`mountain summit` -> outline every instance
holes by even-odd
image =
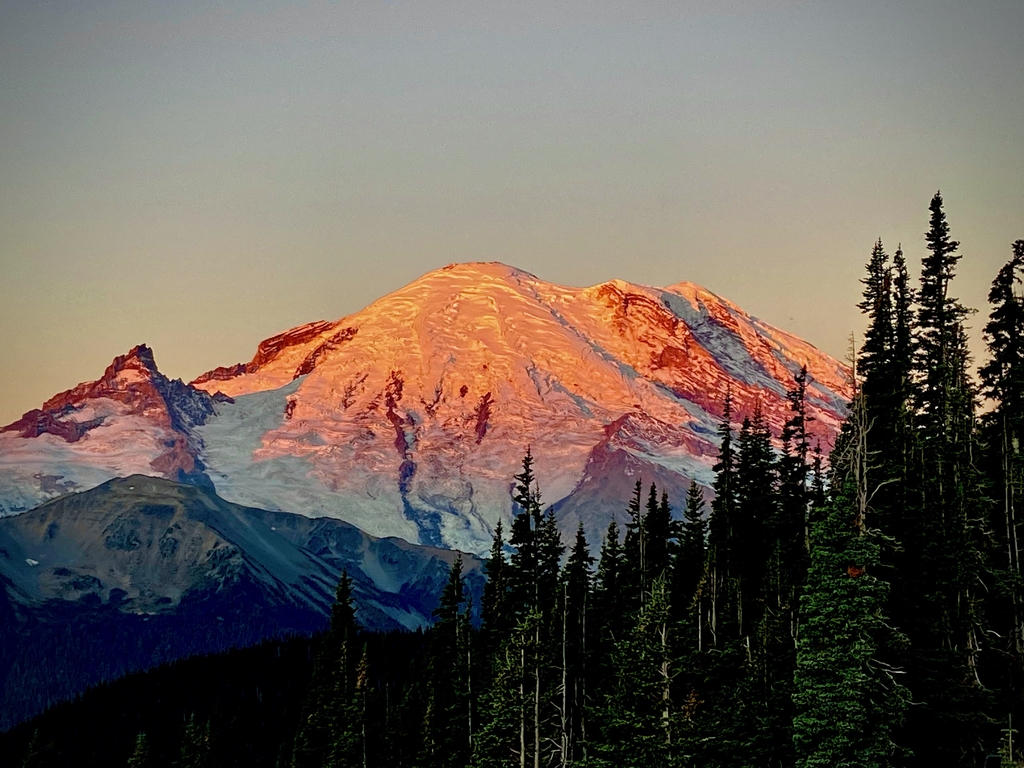
[[[308,323],[261,342],[252,361],[211,370],[188,385],[177,382],[173,401],[204,405],[171,429],[189,436],[198,467],[222,496],[237,503],[346,520],[375,535],[397,535],[410,541],[481,551],[487,548],[495,522],[511,514],[510,482],[528,445],[532,448],[545,501],[553,504],[566,530],[581,521],[596,538],[613,515],[621,518],[635,479],[657,482],[679,504],[691,478],[708,487],[717,450],[715,432],[727,390],[731,390],[737,420],[760,405],[776,435],[789,415],[786,393],[802,365],[809,371],[808,409],[816,437],[830,446],[850,395],[845,367],[809,344],[756,318],[691,282],[658,288],[614,280],[586,288],[561,287],[501,263],[468,263],[435,270],[345,319]],[[135,406],[109,416],[72,441],[55,429],[29,429],[33,414],[50,412],[57,423],[82,423],[103,402],[122,403],[118,389],[96,383],[69,391],[78,394],[54,412],[55,398],[0,433],[0,504],[14,512],[16,498],[42,500],[65,488],[89,487],[122,472],[115,460],[100,468],[113,443],[132,444],[124,426],[131,419],[156,424]]]

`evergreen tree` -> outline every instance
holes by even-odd
[[[26,754],[21,764],[22,768],[43,768],[46,764],[46,747],[41,738],[38,727],[33,732]]]
[[[497,652],[503,639],[508,635],[512,625],[510,616],[508,574],[508,565],[504,553],[503,527],[500,519],[496,526],[491,549],[483,567],[486,580],[484,584],[481,608],[481,657],[490,661]]]
[[[912,442],[901,523],[893,533],[903,537],[897,576],[898,593],[894,613],[911,642],[911,651],[903,656],[909,686],[920,705],[910,709],[903,738],[922,764],[971,765],[978,755],[985,722],[986,693],[978,676],[978,654],[983,628],[982,596],[987,575],[983,572],[984,528],[980,479],[971,458],[975,445],[974,392],[968,373],[969,360],[964,322],[969,311],[948,293],[959,257],[959,244],[951,239],[940,194],[932,199],[930,228],[926,236],[929,254],[923,259],[917,315],[913,383],[915,427],[908,437]]]
[[[876,396],[875,387],[887,387],[886,380],[890,372],[895,344],[892,297],[892,273],[888,263],[889,259],[880,239],[874,245],[867,268],[867,276],[861,281],[864,285],[863,299],[857,306],[868,316],[868,326],[858,360],[858,369],[864,380],[864,387],[869,413],[872,413],[872,402]],[[878,392],[880,396],[884,390],[880,388]]]
[[[433,614],[438,620],[431,632],[427,676],[427,708],[423,732],[423,753],[418,764],[425,768],[469,764],[471,752],[471,716],[473,704],[469,695],[471,684],[469,660],[471,639],[465,619],[467,603],[462,576],[463,561],[460,554],[451,565],[448,581],[442,593],[440,604]]]
[[[522,471],[515,477],[516,483],[513,498],[518,511],[513,521],[510,543],[514,549],[509,566],[510,599],[510,616],[514,617],[517,637],[508,639],[518,651],[521,668],[518,699],[522,705],[519,722],[519,752],[521,764],[540,768],[551,745],[543,734],[551,728],[551,719],[544,705],[550,701],[550,692],[557,679],[553,666],[554,644],[553,636],[558,590],[559,561],[563,552],[553,512],[543,515],[540,494],[532,468],[533,458],[529,449],[524,457]]]
[[[1024,713],[1024,662],[1024,582],[1020,561],[1020,535],[1017,511],[1024,484],[1024,459],[1021,452],[1021,443],[1024,436],[1024,299],[1017,293],[1024,267],[1024,240],[1013,243],[1013,256],[998,272],[988,297],[991,307],[989,320],[984,329],[990,358],[980,371],[984,391],[995,407],[986,415],[984,427],[987,446],[987,473],[995,502],[991,506],[990,524],[994,542],[991,558],[993,571],[1001,576],[996,594],[990,597],[989,619],[997,636],[996,647],[1002,651],[1007,662],[994,664],[991,673],[1002,687],[999,717],[1016,713],[1019,719]]]
[[[587,700],[588,645],[587,641],[589,605],[591,601],[592,579],[591,569],[593,562],[581,523],[578,528],[573,546],[561,577],[561,680],[558,688],[561,694],[559,726],[560,736],[559,751],[560,765],[567,766],[585,757],[587,732],[586,706]]]
[[[593,674],[590,688],[594,700],[603,700],[614,679],[613,653],[616,642],[624,637],[630,626],[629,612],[625,597],[626,572],[623,546],[620,540],[618,524],[613,518],[607,530],[600,553],[594,587],[593,610]]]
[[[709,570],[708,599],[709,604],[708,625],[708,635],[711,643],[716,646],[728,636],[736,634],[731,625],[737,608],[731,587],[735,576],[734,569],[736,564],[735,541],[735,520],[737,500],[736,459],[731,422],[732,412],[731,390],[727,390],[723,406],[723,416],[718,428],[719,444],[719,459],[713,468],[715,475],[713,486],[715,493],[709,520],[708,549]]]
[[[674,625],[678,627],[682,637],[686,637],[692,649],[703,650],[706,640],[703,636],[703,603],[702,596],[706,573],[706,554],[707,522],[704,516],[705,503],[703,492],[695,481],[691,481],[687,494],[683,519],[682,532],[675,553],[672,566],[671,613]]]
[[[614,683],[599,712],[600,728],[592,744],[593,766],[669,766],[673,753],[673,721],[670,691],[673,669],[669,630],[669,608],[667,583],[664,576],[658,576],[651,587],[649,598],[638,613],[631,631],[616,643],[614,654]]]
[[[645,531],[643,525],[643,487],[642,480],[638,478],[634,487],[634,491],[627,507],[628,519],[623,547],[623,596],[629,611],[638,610],[642,603],[647,572],[645,556],[646,552]]]
[[[659,576],[668,577],[670,565],[670,554],[676,534],[667,495],[663,493],[660,502],[656,486],[653,482],[650,487],[644,516],[641,523],[644,546],[644,570],[642,582],[650,587]]]
[[[736,624],[738,636],[743,638],[749,653],[751,637],[761,622],[765,599],[765,577],[770,545],[767,540],[771,523],[776,517],[776,468],[769,429],[758,403],[751,418],[744,419],[739,436],[739,448],[736,473],[736,508],[734,512],[734,533],[733,550],[736,555]]]
[[[321,640],[299,730],[296,737],[292,760],[294,768],[320,768],[324,766],[360,765],[362,748],[352,729],[360,729],[355,692],[357,666],[359,661],[357,650],[359,626],[356,620],[352,596],[352,581],[344,571],[337,587],[328,630]]]
[[[185,723],[180,753],[180,758],[177,764],[179,768],[208,768],[211,764],[210,725],[209,719],[202,726],[197,721],[193,712]]]
[[[153,768],[148,739],[144,732],[140,732],[136,738],[134,750],[127,763],[128,768]]]
[[[880,556],[879,535],[868,527],[866,425],[863,395],[857,398],[851,437],[834,452],[833,483],[824,518],[815,526],[812,537],[811,565],[802,605],[803,627],[797,650],[794,701],[797,710],[793,726],[798,768],[872,768],[895,765],[900,752],[892,737],[906,710],[909,694],[881,659],[880,646],[902,640],[888,626],[882,613],[888,586],[875,575]]]

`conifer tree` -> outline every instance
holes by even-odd
[[[593,672],[591,690],[594,700],[602,700],[614,678],[612,659],[615,643],[624,637],[630,625],[628,608],[625,598],[625,584],[626,574],[623,545],[620,541],[619,529],[616,521],[612,519],[607,530],[600,553],[594,587],[593,610]]]
[[[352,582],[347,573],[343,571],[336,590],[329,628],[321,640],[292,758],[294,768],[319,768],[326,765],[359,765],[359,756],[354,753],[359,741],[354,738],[352,729],[359,727],[354,717],[356,712],[355,686],[358,661],[357,641],[359,630],[352,598]]]
[[[647,571],[645,557],[646,551],[645,531],[643,525],[643,488],[642,479],[638,478],[634,487],[634,491],[627,507],[628,520],[623,545],[623,561],[624,575],[622,587],[624,599],[629,610],[638,610],[642,602]]]
[[[732,402],[731,391],[727,390],[723,406],[723,416],[718,428],[719,444],[719,459],[713,468],[715,475],[713,486],[715,493],[709,520],[708,547],[709,572],[708,595],[709,607],[708,634],[712,645],[718,645],[727,636],[735,634],[733,623],[736,607],[731,586],[734,580],[735,554],[734,530],[737,499],[736,460],[731,421],[732,413]]]
[[[591,600],[592,579],[591,568],[593,562],[581,523],[578,527],[574,543],[561,577],[561,680],[558,687],[561,697],[559,708],[560,720],[559,764],[565,766],[585,758],[588,656],[587,634],[588,630],[588,611]]]
[[[669,691],[674,673],[670,640],[668,589],[665,577],[660,575],[651,586],[649,598],[637,614],[630,632],[616,643],[614,654],[614,682],[600,709],[599,716],[601,725],[593,742],[594,766],[669,766],[673,753],[673,717]]]
[[[556,608],[559,564],[563,550],[553,512],[543,515],[540,494],[532,468],[533,458],[529,449],[524,457],[522,471],[517,475],[513,499],[519,510],[513,521],[510,543],[514,550],[509,564],[510,616],[514,618],[519,636],[514,641],[522,665],[518,699],[524,704],[520,712],[518,753],[523,766],[532,765],[537,768],[544,762],[550,744],[542,735],[551,726],[551,719],[544,706],[549,700],[549,693],[557,678],[552,661],[554,650],[553,633]]]
[[[924,764],[968,765],[975,760],[982,735],[986,694],[978,675],[978,654],[984,619],[982,607],[984,528],[980,479],[971,458],[975,446],[974,389],[968,374],[969,360],[964,323],[969,311],[949,294],[958,258],[959,243],[951,239],[940,194],[932,198],[930,228],[926,235],[929,253],[923,260],[915,328],[916,344],[913,381],[915,423],[903,521],[896,532],[905,554],[900,559],[898,575],[899,611],[896,615],[911,642],[912,652],[904,657],[909,686],[920,705],[910,709],[905,734],[906,744]]]
[[[682,532],[674,555],[672,568],[671,611],[673,621],[692,649],[703,650],[706,640],[703,635],[703,604],[702,595],[706,574],[706,554],[707,522],[704,516],[705,502],[703,492],[695,480],[691,480],[686,499],[683,518]]]
[[[508,566],[504,552],[503,527],[500,519],[496,526],[491,549],[483,567],[486,580],[484,584],[481,607],[481,658],[490,660],[498,650],[502,641],[507,635],[511,627],[509,599]]]
[[[423,753],[420,759],[420,766],[441,768],[450,765],[469,765],[471,751],[471,720],[472,702],[469,697],[470,686],[469,645],[471,641],[465,621],[466,597],[462,576],[463,562],[460,554],[451,565],[448,581],[442,593],[440,604],[434,613],[438,620],[431,631],[427,676],[427,709],[423,732]]]
[[[42,768],[46,763],[46,749],[40,735],[39,729],[36,727],[31,738],[24,758],[21,764],[22,768]]]
[[[1024,239],[1013,243],[1013,257],[1000,270],[993,282],[988,299],[992,307],[989,320],[984,329],[990,359],[980,370],[984,393],[996,405],[986,418],[990,445],[995,448],[994,477],[999,498],[1002,518],[993,528],[1004,542],[1008,570],[1020,575],[1016,504],[1021,493],[1022,475],[1021,443],[1024,438],[1024,300],[1016,291],[1024,271]]]
[[[127,763],[128,768],[153,768],[153,764],[152,760],[147,736],[143,731],[137,735],[133,752]]]
[[[180,758],[177,765],[181,768],[208,768],[211,763],[210,724],[209,720],[200,726],[193,712],[186,722],[184,728],[180,753]]]
[[[989,320],[984,329],[990,359],[979,371],[985,394],[995,406],[985,417],[984,431],[987,445],[987,472],[994,499],[990,521],[995,546],[992,553],[993,570],[1002,575],[989,618],[993,628],[1001,639],[997,646],[1011,662],[1002,669],[994,669],[1002,688],[999,716],[1008,713],[1024,714],[1024,664],[1024,581],[1020,562],[1019,501],[1024,490],[1024,459],[1020,446],[1024,438],[1024,301],[1018,292],[1024,265],[1024,240],[1013,243],[1013,256],[998,272],[988,296],[991,307]]]
[[[867,267],[867,276],[861,281],[864,285],[863,300],[857,305],[868,317],[868,326],[858,360],[858,370],[864,381],[863,385],[869,414],[873,413],[873,401],[876,397],[875,386],[884,387],[891,367],[895,345],[892,298],[892,271],[888,264],[889,259],[880,239],[874,245]],[[879,389],[878,396],[882,395],[884,389]]]
[[[675,526],[671,516],[671,511],[666,494],[662,494],[660,502],[656,486],[653,482],[650,487],[644,516],[641,523],[644,546],[644,571],[642,582],[650,587],[659,576],[668,577],[670,564],[670,553],[675,537]]]
[[[793,728],[798,768],[881,768],[895,764],[901,753],[892,737],[906,710],[909,694],[882,659],[881,647],[903,639],[889,628],[882,612],[886,601],[887,584],[876,576],[880,556],[879,535],[868,527],[869,500],[866,411],[862,394],[854,402],[853,424],[847,430],[846,440],[833,453],[833,478],[831,497],[812,534],[811,565],[802,605],[803,627],[797,650],[794,700],[796,711]]]
[[[734,537],[733,550],[737,555],[736,576],[736,623],[738,636],[743,638],[749,654],[751,637],[761,622],[764,606],[765,575],[769,552],[767,538],[770,523],[776,516],[776,470],[769,430],[758,402],[751,418],[744,419],[739,436],[739,448],[736,472],[737,495],[734,516]]]

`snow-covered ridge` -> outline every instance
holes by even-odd
[[[678,500],[691,478],[708,485],[717,448],[714,433],[728,388],[739,420],[759,403],[777,433],[789,414],[785,396],[802,364],[810,372],[809,406],[816,434],[827,447],[839,425],[849,393],[844,366],[807,343],[750,315],[726,300],[690,282],[659,288],[615,280],[586,288],[562,287],[501,263],[454,264],[429,273],[347,317],[299,326],[262,342],[250,363],[224,367],[197,378],[187,389],[205,396],[221,393],[209,417],[189,427],[200,447],[196,457],[221,496],[242,504],[345,519],[375,535],[396,535],[411,541],[483,551],[496,521],[511,514],[509,483],[528,444],[533,447],[545,500],[555,504],[567,527],[581,519],[593,538],[621,511],[637,476],[656,481]],[[4,503],[5,464],[33,440],[7,441],[0,433],[0,503]],[[60,467],[37,474],[75,476],[74,448],[61,447]],[[22,473],[17,492],[30,495]]]

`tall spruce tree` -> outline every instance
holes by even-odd
[[[989,620],[995,633],[1002,663],[995,663],[990,673],[1001,685],[998,718],[1016,715],[1019,723],[1024,714],[1024,581],[1020,562],[1021,544],[1019,506],[1024,486],[1024,456],[1020,450],[1024,437],[1024,300],[1019,293],[1024,264],[1024,241],[1018,240],[1012,245],[1012,257],[999,271],[994,280],[988,298],[991,308],[988,322],[984,329],[990,360],[979,370],[984,392],[994,406],[984,419],[987,473],[994,502],[991,506],[990,524],[994,542],[991,558],[993,570],[1002,576],[996,594],[990,597]]]
[[[352,593],[353,583],[347,572],[343,572],[336,590],[328,631],[322,636],[293,751],[292,763],[294,768],[320,768],[324,766],[356,766],[361,764],[361,753],[357,752],[359,741],[353,729],[361,731],[356,696],[356,673],[359,660],[358,637],[360,628],[356,620]]]
[[[127,768],[153,768],[153,763],[147,735],[143,731],[137,734],[133,752],[128,761]]]
[[[770,522],[777,517],[776,494],[777,469],[768,426],[758,402],[751,417],[744,419],[740,430],[736,477],[737,494],[733,528],[734,532],[733,550],[736,555],[736,623],[738,636],[742,638],[749,656],[751,652],[751,636],[757,631],[763,615],[765,602],[766,570],[770,553],[768,537]]]
[[[588,667],[588,612],[591,602],[593,558],[590,553],[581,522],[578,528],[574,543],[561,575],[560,623],[561,627],[560,659],[561,679],[557,689],[560,693],[559,712],[559,764],[564,767],[586,758],[587,721],[586,712],[588,693],[587,685]]]
[[[659,499],[656,486],[653,482],[650,487],[644,515],[641,523],[642,533],[641,538],[644,544],[644,557],[642,582],[649,590],[655,579],[661,576],[669,577],[670,556],[676,535],[676,527],[671,516],[671,512],[666,493]]]
[[[184,725],[179,759],[177,765],[181,768],[208,768],[211,764],[211,736],[209,719],[201,724],[192,712]]]
[[[613,653],[616,642],[624,637],[630,626],[630,613],[626,598],[626,572],[624,551],[617,522],[612,518],[601,547],[594,587],[592,633],[593,660],[590,690],[593,700],[600,701],[604,699],[614,681]]]
[[[716,475],[712,485],[715,493],[709,520],[708,560],[709,564],[708,603],[708,635],[712,645],[717,645],[727,637],[735,634],[733,623],[736,609],[732,587],[736,557],[734,528],[737,502],[736,457],[731,420],[732,416],[732,401],[731,390],[727,390],[724,401],[722,419],[718,426],[719,446],[719,458],[713,469]]]
[[[703,596],[707,573],[706,544],[708,524],[704,514],[705,502],[702,488],[692,479],[687,493],[683,516],[682,532],[673,559],[671,589],[671,613],[674,624],[691,649],[703,650],[706,642],[703,631],[705,608]]]
[[[922,764],[971,765],[977,759],[985,726],[986,693],[978,676],[978,657],[984,620],[982,604],[986,575],[983,571],[984,528],[980,480],[971,458],[975,443],[974,392],[968,369],[965,321],[969,311],[949,294],[958,258],[958,243],[952,239],[939,193],[932,198],[930,227],[926,235],[929,254],[923,259],[915,329],[914,386],[915,424],[908,493],[900,534],[905,538],[898,576],[900,596],[898,620],[910,639],[912,651],[905,656],[909,685],[919,705],[910,709],[904,739]]]
[[[888,585],[876,576],[880,555],[879,536],[868,527],[870,489],[868,485],[867,417],[863,394],[856,396],[852,421],[847,422],[845,438],[833,453],[833,481],[823,518],[817,523],[812,534],[811,565],[802,605],[803,628],[797,649],[795,677],[793,736],[798,768],[880,768],[897,764],[902,752],[893,741],[894,731],[906,711],[909,693],[897,680],[895,671],[884,663],[880,648],[903,641],[888,625],[883,613]]]
[[[592,766],[670,766],[673,754],[673,721],[670,692],[673,669],[669,630],[668,586],[664,576],[659,576],[653,583],[647,600],[635,616],[633,625],[625,636],[616,642],[613,657],[614,670],[613,683],[599,709],[600,728],[592,743]]]
[[[460,554],[452,564],[439,606],[434,612],[437,622],[431,630],[427,675],[427,708],[423,732],[423,748],[419,764],[425,768],[439,768],[450,765],[469,765],[472,749],[472,722],[473,702],[470,696],[471,687],[470,648],[471,638],[466,620],[467,600],[462,576],[463,562]]]
[[[623,545],[623,559],[624,577],[622,586],[626,603],[629,611],[638,610],[642,603],[646,587],[645,580],[647,575],[646,558],[646,532],[643,525],[643,480],[638,478],[635,484],[633,493],[627,507],[628,520]]]
[[[481,606],[480,657],[483,663],[485,676],[490,676],[487,666],[499,649],[502,642],[507,636],[512,626],[509,601],[508,566],[504,552],[503,526],[500,519],[496,525],[491,548],[483,566],[485,578]]]

